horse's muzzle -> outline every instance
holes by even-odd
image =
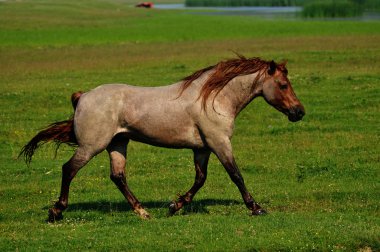
[[[288,119],[292,122],[296,122],[302,119],[305,114],[305,111],[302,105],[301,106],[293,107],[289,110],[288,117]]]

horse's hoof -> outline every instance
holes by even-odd
[[[174,201],[170,203],[169,208],[168,216],[173,216],[177,211],[177,206],[176,201],[175,203]]]
[[[266,215],[267,213],[267,211],[261,208],[259,209],[257,209],[252,212],[252,215]]]
[[[48,222],[52,223],[56,221],[62,220],[63,218],[62,212],[56,212],[58,211],[54,208],[50,208],[52,209],[49,209],[48,214]]]
[[[140,209],[136,209],[135,212],[141,217],[139,218],[145,219],[149,219],[151,218],[150,215],[145,209],[141,208]]]
[[[142,214],[141,213],[140,218],[147,220],[151,219],[151,216],[147,213],[146,214]]]

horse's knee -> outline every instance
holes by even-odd
[[[115,183],[117,184],[121,182],[124,182],[126,179],[124,172],[120,172],[114,173],[112,172],[110,175],[110,179]]]

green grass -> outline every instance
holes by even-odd
[[[379,176],[380,46],[380,22],[330,21],[270,21],[247,17],[201,16],[182,11],[139,10],[121,1],[66,1],[62,3],[47,1],[0,2],[0,152],[2,168],[0,172],[0,245],[1,251],[70,250],[139,250],[252,251],[302,250],[375,251],[380,249],[379,232]],[[61,148],[54,159],[54,146],[44,146],[36,154],[30,168],[16,158],[20,149],[40,128],[52,122],[68,118],[72,112],[70,96],[74,91],[91,89],[103,83],[119,82],[150,86],[173,83],[196,70],[233,56],[232,50],[251,56],[279,60],[287,58],[291,81],[298,96],[305,106],[307,114],[303,121],[293,124],[261,99],[254,100],[237,119],[233,141],[235,155],[248,188],[270,214],[264,217],[250,217],[237,190],[215,157],[211,157],[208,179],[193,203],[173,217],[166,217],[168,203],[191,186],[194,176],[191,151],[157,148],[134,142],[130,144],[127,172],[130,187],[154,218],[148,221],[140,220],[132,211],[109,178],[108,156],[104,152],[92,160],[72,182],[70,205],[61,222],[47,225],[47,211],[59,195],[61,166],[74,152],[69,146]]]

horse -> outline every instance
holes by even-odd
[[[291,122],[300,121],[305,114],[305,109],[296,96],[288,77],[286,62],[277,63],[256,57],[247,58],[239,54],[236,58],[228,59],[197,71],[174,84],[156,87],[142,87],[123,84],[106,84],[99,86],[88,92],[75,92],[71,98],[75,114],[67,120],[53,123],[33,137],[21,150],[20,155],[24,156],[26,163],[29,164],[36,149],[45,143],[52,141],[58,144],[66,143],[77,147],[71,159],[62,166],[62,179],[59,199],[49,211],[48,221],[52,222],[63,219],[62,212],[68,207],[69,188],[71,182],[79,170],[83,167],[96,155],[107,149],[110,160],[110,178],[128,201],[135,213],[145,219],[151,217],[128,186],[125,173],[128,143],[132,140],[160,147],[192,149],[195,169],[195,180],[192,187],[185,193],[169,204],[169,215],[173,215],[185,205],[190,203],[195,195],[206,181],[208,161],[211,153],[215,154],[240,192],[246,207],[250,210],[252,215],[263,215],[267,213],[254,199],[248,191],[234,158],[231,142],[236,117],[255,97],[263,97],[267,103],[287,116]]]
[[[151,8],[153,8],[154,5],[153,2],[144,2],[140,3],[134,6],[136,7]]]

